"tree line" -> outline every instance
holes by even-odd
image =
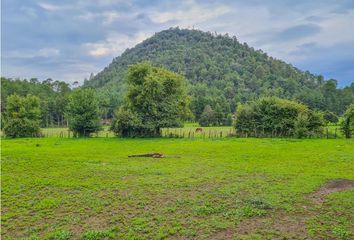
[[[182,127],[185,121],[193,119],[191,108],[191,99],[187,92],[187,83],[185,77],[166,69],[153,66],[149,61],[129,66],[126,76],[127,88],[123,102],[115,111],[110,129],[117,135],[124,137],[153,137],[160,136],[162,128]],[[206,126],[215,124],[220,125],[234,123],[238,135],[254,137],[280,136],[301,138],[321,135],[326,122],[337,121],[338,117],[332,112],[324,112],[310,108],[305,104],[273,96],[271,97],[263,97],[244,103],[240,102],[234,115],[225,115],[220,105],[216,105],[214,111],[209,104],[204,109],[200,118],[202,125]],[[6,136],[12,137],[41,136],[40,127],[47,113],[42,104],[47,104],[39,96],[29,94],[25,96],[15,93],[6,98],[4,110],[2,114],[2,128]],[[87,136],[101,129],[102,110],[99,96],[95,89],[85,87],[64,91],[65,102],[61,113],[63,118],[58,118],[58,122],[66,121],[70,130],[78,137]],[[351,104],[343,115],[340,122],[342,130],[346,137],[350,138],[354,130],[354,104]],[[41,88],[48,83],[35,83],[33,89]],[[49,93],[54,95],[59,92],[52,89]]]
[[[72,90],[70,85],[66,82],[50,79],[50,78],[40,82],[37,78],[25,79],[10,79],[1,77],[1,112],[2,114],[7,110],[9,103],[7,99],[10,95],[17,94],[15,95],[26,97],[24,96],[30,95],[38,97],[41,116],[39,120],[41,127],[46,127],[65,126],[67,121],[66,120],[64,112],[67,101],[69,95]]]

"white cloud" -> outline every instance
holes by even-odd
[[[105,40],[93,43],[84,43],[83,46],[86,51],[90,56],[97,57],[114,56],[113,57],[117,56],[122,53],[126,49],[132,47],[138,43],[146,39],[149,35],[143,32],[139,32],[132,36],[114,32],[111,32]]]
[[[354,9],[343,14],[337,13],[328,14],[322,21],[318,23],[322,28],[322,32],[314,36],[312,40],[316,40],[320,46],[325,46],[327,47],[342,43],[354,41],[354,20],[353,22],[354,16]]]
[[[38,57],[51,58],[60,56],[60,50],[55,48],[42,48],[38,50],[17,51],[4,52],[3,54],[5,58],[11,58],[24,59],[28,59]]]
[[[103,19],[103,24],[110,24],[121,17],[123,15],[116,11],[107,11],[102,13]]]
[[[43,9],[47,11],[55,11],[62,10],[68,8],[68,6],[58,5],[51,4],[43,2],[39,3],[38,2],[38,6],[39,6]]]
[[[193,1],[187,1],[185,7],[184,5],[182,9],[178,10],[162,12],[158,11],[150,12],[149,15],[153,22],[159,24],[167,23],[171,21],[176,21],[180,27],[187,27],[191,26],[195,24],[201,23],[206,21],[220,16],[230,12],[231,9],[226,6],[221,5],[213,8],[209,8],[198,4]]]
[[[42,57],[52,57],[59,56],[60,54],[60,50],[55,48],[43,48],[38,51],[37,56]]]

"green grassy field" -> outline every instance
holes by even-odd
[[[225,138],[216,140],[206,139],[130,139],[108,138],[74,139],[52,137],[39,139],[2,139],[2,230],[2,239],[19,239],[23,238],[40,239],[305,239],[354,239],[354,190],[349,188],[353,182],[346,181],[347,187],[326,185],[330,180],[343,179],[354,180],[354,141],[342,139],[315,139],[311,140],[279,139],[247,139]],[[139,154],[160,151],[166,158],[127,158],[132,154]]]

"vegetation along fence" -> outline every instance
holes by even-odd
[[[199,127],[195,127],[173,128],[167,128],[161,129],[161,137],[166,138],[177,138],[200,139],[215,139],[229,137],[236,137],[245,138],[250,137],[246,133],[242,133],[236,134],[235,128],[231,127]],[[41,137],[48,137],[69,138],[73,138],[73,133],[67,128],[44,128],[41,130],[42,134]],[[344,137],[338,126],[327,126],[322,134],[318,136],[313,136],[313,138],[328,138],[326,139],[342,138]],[[97,137],[106,138],[115,137],[114,133],[110,131],[108,127],[105,127],[103,130],[92,134],[91,137]],[[261,132],[255,132],[254,136],[262,138],[278,138],[281,136],[273,135],[265,135]]]

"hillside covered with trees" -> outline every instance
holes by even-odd
[[[242,44],[234,37],[195,30],[172,28],[158,33],[132,48],[127,50],[120,56],[115,58],[110,65],[102,71],[85,82],[84,86],[91,86],[99,89],[100,100],[105,103],[105,111],[111,116],[116,106],[121,104],[125,91],[126,85],[124,77],[129,65],[147,60],[156,66],[162,67],[185,76],[188,82],[188,90],[191,97],[191,109],[196,119],[199,120],[203,112],[211,109],[222,114],[225,120],[235,111],[237,104],[256,99],[262,96],[274,96],[287,99],[300,101],[313,109],[328,110],[341,115],[348,105],[354,101],[354,84],[343,89],[338,89],[336,80],[326,80],[321,76],[314,75],[307,71],[302,71],[282,61],[269,56],[260,50],[256,50],[244,43]]]

